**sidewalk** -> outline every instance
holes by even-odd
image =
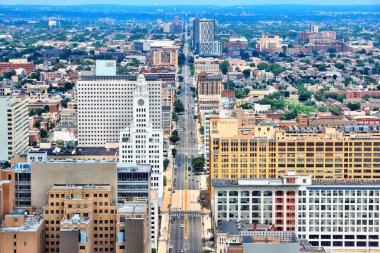
[[[213,235],[213,234],[209,232],[212,228],[212,221],[210,216],[208,215],[203,215],[202,218],[203,228],[202,233],[202,237],[207,240],[208,239],[210,239]]]
[[[172,202],[171,203],[172,197],[172,192],[168,190],[170,189],[168,188],[172,188],[172,177],[173,167],[173,163],[172,159],[168,157],[168,158],[170,161],[170,163],[165,173],[166,179],[166,186],[164,187],[163,204],[162,202],[161,212],[165,212],[169,211],[169,206]],[[169,149],[170,153],[169,156],[171,156],[171,149]]]
[[[170,224],[169,215],[165,213],[166,214],[161,213],[161,236],[159,237],[158,244],[158,253],[166,253],[168,249],[167,250],[169,240],[170,238]]]
[[[166,186],[164,187],[163,200],[161,208],[161,213],[160,236],[158,240],[158,246],[157,253],[168,253],[168,243],[170,239],[170,218],[168,213],[170,209],[170,206],[172,202],[172,191],[169,191],[169,188],[172,188],[173,172],[173,166],[174,160],[171,154],[171,150],[176,146],[170,144],[168,150],[168,155],[167,159],[169,159],[170,163],[165,172],[166,180]]]
[[[199,130],[201,126],[200,122],[199,121],[200,119],[198,115],[198,119],[196,121],[196,128],[197,126],[196,133],[197,138],[198,150],[199,150],[203,152],[204,147],[203,146],[204,142],[203,144],[203,137],[200,133]]]

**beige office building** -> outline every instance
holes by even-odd
[[[48,200],[46,193],[51,185],[56,184],[74,185],[77,184],[107,184],[112,186],[112,195],[116,200],[117,192],[117,165],[115,162],[111,162],[91,160],[87,161],[83,160],[79,160],[74,163],[72,162],[61,160],[63,161],[48,161],[41,163],[31,163],[31,202],[34,207],[40,208],[46,204]]]
[[[167,47],[162,47],[154,49],[152,53],[152,65],[155,66],[168,66],[177,67],[178,65],[178,47],[176,46],[165,46]]]
[[[223,88],[222,77],[221,75],[211,74],[203,72],[198,75],[197,84],[198,91],[198,95],[222,95]]]
[[[219,59],[211,57],[201,58],[203,57],[199,57],[194,59],[194,70],[196,74],[200,74],[201,72],[205,72],[215,74],[220,74],[219,63]]]
[[[60,247],[63,252],[75,252],[81,253],[94,252],[115,252],[116,211],[118,207],[113,203],[111,186],[98,184],[94,185],[56,185],[49,187],[47,205],[43,207],[43,213],[45,221],[46,231],[46,252],[60,252]],[[66,232],[71,229],[77,229],[80,236],[75,237],[68,235],[67,238],[76,238],[76,240],[68,240],[60,241],[60,234]],[[71,243],[77,243],[78,248],[74,251],[71,248]]]
[[[148,206],[146,201],[130,201],[132,202],[127,202],[122,206],[117,209],[117,221],[116,232],[117,236],[116,249],[116,253],[150,253],[149,225]]]
[[[0,229],[0,253],[45,253],[45,227],[44,220],[41,214],[37,213],[30,215],[24,214],[24,211],[16,211],[6,215],[4,221],[3,225]]]

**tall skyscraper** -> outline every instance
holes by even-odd
[[[29,144],[29,128],[28,113],[27,100],[22,98],[9,96],[0,96],[0,144],[0,161],[6,161],[11,160],[12,156],[21,154],[27,151]]]
[[[133,108],[132,98],[137,82],[137,76],[115,75],[108,76],[102,75],[95,75],[81,75],[78,84],[78,132],[79,146],[96,147],[102,147],[107,143],[116,143],[119,141],[120,131],[129,126],[132,120]],[[153,129],[162,129],[161,116],[161,99],[162,81],[157,80],[155,76],[146,76],[146,83],[149,94],[149,116]],[[104,73],[103,69],[97,73]]]
[[[163,170],[163,133],[162,129],[154,129],[151,117],[151,98],[147,83],[143,75],[138,75],[136,89],[133,95],[132,101],[133,105],[133,111],[132,122],[130,126],[121,131],[119,153],[120,154],[119,161],[123,163],[144,164],[150,164],[152,168],[151,181],[152,190],[157,190],[159,198],[161,198],[163,194],[163,182],[162,178]]]
[[[318,33],[319,32],[319,28],[318,25],[310,25],[310,32],[314,33]]]
[[[222,51],[222,47],[221,43],[215,40],[215,20],[207,19],[194,19],[193,24],[193,44],[195,53],[201,55],[220,55]]]

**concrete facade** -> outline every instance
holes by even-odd
[[[117,172],[116,174],[117,166],[115,162],[104,162],[88,161],[76,162],[75,165],[71,162],[58,161],[56,162],[34,163],[31,164],[31,204],[35,207],[40,208],[47,203],[47,197],[46,193],[51,185],[56,184],[108,184],[112,186],[112,195],[114,200],[116,200],[117,192]]]

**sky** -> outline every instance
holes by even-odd
[[[62,0],[0,0],[0,4],[9,5],[66,5],[89,4],[109,4],[132,5],[243,5],[266,4],[302,4],[325,5],[354,5],[359,4],[363,5],[374,4],[380,4],[380,0],[142,0],[138,1],[134,0]]]

